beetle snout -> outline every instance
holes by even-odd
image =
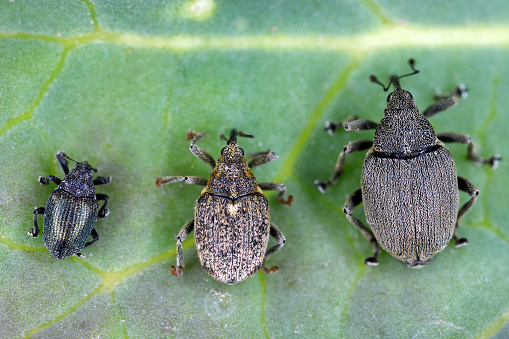
[[[387,104],[386,113],[389,109],[389,111],[394,110],[398,111],[403,109],[416,110],[417,108],[410,92],[402,89],[398,89],[388,95],[387,100]]]
[[[86,161],[82,161],[84,162],[79,162],[75,167],[81,172],[92,172],[90,171],[94,170],[90,164]]]

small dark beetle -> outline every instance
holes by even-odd
[[[454,142],[468,145],[468,158],[478,164],[487,164],[495,168],[501,158],[497,155],[487,159],[482,159],[477,155],[476,146],[469,136],[456,133],[446,133],[436,134],[427,118],[455,105],[458,100],[456,95],[466,95],[465,87],[460,85],[455,93],[435,98],[441,100],[432,105],[421,114],[416,106],[410,93],[402,89],[398,79],[418,73],[411,58],[410,62],[413,72],[402,76],[392,76],[387,88],[372,75],[371,81],[381,85],[386,92],[392,83],[394,90],[388,97],[383,119],[378,124],[368,120],[353,120],[357,117],[350,117],[339,123],[327,122],[325,130],[332,134],[337,127],[344,126],[346,131],[376,129],[373,141],[369,140],[354,141],[346,145],[340,153],[331,178],[325,182],[316,181],[315,185],[323,193],[330,184],[334,183],[342,172],[346,154],[368,149],[362,170],[361,189],[355,191],[347,198],[343,210],[350,222],[359,229],[367,240],[374,245],[374,256],[365,260],[366,264],[377,265],[380,247],[409,267],[421,267],[426,264],[447,245],[453,237],[457,247],[468,244],[467,239],[457,237],[455,230],[459,227],[462,217],[468,212],[475,202],[479,193],[476,187],[465,178],[457,176],[453,157],[442,142]],[[367,222],[371,228],[366,227],[363,223],[352,215],[352,210],[363,201]],[[467,192],[471,198],[458,212],[459,202],[458,189]]]
[[[66,155],[63,151],[58,151],[56,157],[65,175],[63,180],[51,175],[47,177],[39,177],[39,183],[46,185],[51,181],[58,185],[51,195],[45,207],[36,208],[33,215],[34,227],[28,234],[32,237],[37,237],[39,233],[37,218],[38,214],[44,214],[43,223],[43,234],[44,242],[48,249],[55,258],[62,259],[73,255],[84,257],[79,251],[95,243],[99,238],[98,234],[94,227],[97,217],[103,218],[107,216],[109,212],[106,208],[108,201],[108,196],[104,194],[96,194],[95,185],[106,184],[111,181],[111,177],[102,177],[92,178],[92,171],[98,171],[89,165],[87,161],[77,162]],[[76,166],[69,172],[67,159],[76,162]],[[102,207],[98,210],[98,200],[104,200]],[[93,240],[86,243],[87,238],[92,234]]]
[[[193,138],[189,149],[194,155],[214,168],[209,180],[193,176],[180,176],[158,177],[156,183],[159,188],[162,184],[184,181],[185,183],[206,186],[196,202],[194,219],[184,225],[177,237],[177,267],[173,266],[170,272],[176,276],[181,275],[184,266],[182,242],[194,228],[196,247],[203,269],[218,281],[229,284],[235,284],[253,275],[262,267],[269,273],[277,270],[276,266],[269,269],[264,264],[268,257],[280,249],[285,244],[285,238],[276,226],[271,223],[268,202],[261,190],[276,190],[280,192],[278,199],[284,203],[291,204],[292,196],[285,202],[283,198],[286,189],[284,184],[268,182],[258,184],[250,168],[264,164],[277,158],[277,154],[269,150],[253,154],[253,158],[248,164],[244,157],[244,151],[236,144],[237,136],[252,137],[232,129],[227,145],[222,149],[220,157],[216,163],[210,154],[197,147],[196,142],[202,138],[205,134],[189,131],[188,138]],[[270,233],[277,240],[278,244],[266,251]]]

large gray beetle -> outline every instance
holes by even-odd
[[[402,76],[393,76],[386,87],[372,75],[369,80],[381,85],[386,92],[392,83],[394,90],[388,97],[383,119],[378,124],[369,120],[356,120],[355,115],[337,123],[327,121],[325,130],[331,134],[341,125],[348,131],[356,131],[376,129],[373,140],[361,140],[348,143],[341,151],[331,177],[325,182],[315,181],[315,184],[323,194],[329,185],[335,183],[342,172],[346,154],[369,149],[363,164],[361,180],[361,188],[350,194],[344,205],[343,210],[349,220],[374,247],[373,256],[364,260],[367,265],[378,265],[378,256],[381,247],[409,267],[421,267],[426,264],[447,245],[452,237],[457,247],[469,244],[466,238],[458,238],[456,231],[463,217],[472,207],[476,201],[479,191],[470,181],[457,175],[454,161],[451,154],[442,142],[454,142],[468,145],[468,159],[478,164],[486,164],[496,169],[500,156],[495,155],[489,159],[483,159],[478,156],[476,146],[469,136],[456,133],[441,133],[437,135],[427,118],[455,105],[458,100],[457,96],[464,96],[467,90],[461,84],[454,93],[437,97],[438,101],[421,114],[414,102],[411,93],[401,88],[399,78],[419,73],[414,67],[414,59],[409,59],[413,72]],[[362,201],[369,229],[351,213]],[[459,190],[467,192],[471,199],[459,209]]]

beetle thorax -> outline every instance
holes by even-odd
[[[399,88],[390,94],[387,99],[387,106],[384,112],[384,117],[377,126],[373,141],[373,146],[377,152],[398,153],[409,154],[435,145],[437,138],[432,126],[425,117],[421,114],[416,106],[410,93]]]
[[[250,170],[243,154],[243,150],[236,144],[231,144],[224,148],[220,157],[217,162],[216,166],[210,177],[206,191],[212,194],[228,197],[234,199],[245,195],[252,194],[257,192],[257,183],[256,179]]]
[[[87,163],[89,162],[84,161],[77,164],[62,181],[59,188],[77,197],[88,197],[95,198],[96,190],[93,182],[92,167]]]

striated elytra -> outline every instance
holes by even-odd
[[[106,208],[108,201],[108,196],[104,194],[96,194],[95,185],[107,184],[111,181],[111,177],[102,177],[92,178],[92,171],[98,171],[89,165],[87,161],[77,162],[66,155],[63,151],[58,151],[56,157],[65,175],[63,180],[51,175],[47,177],[39,177],[39,183],[47,185],[51,181],[58,185],[49,198],[46,207],[35,208],[33,217],[34,227],[28,234],[32,237],[37,237],[39,233],[37,218],[38,214],[44,214],[43,221],[43,237],[45,245],[55,258],[62,259],[73,255],[84,257],[80,252],[83,248],[91,245],[99,239],[98,234],[94,227],[97,217],[102,218],[106,217],[109,212]],[[69,172],[67,159],[74,161],[77,165]],[[104,200],[102,207],[98,209],[98,200]],[[91,242],[85,242],[90,235],[94,238]]]
[[[156,183],[158,187],[166,183],[182,182],[205,186],[196,202],[194,218],[183,226],[177,237],[177,267],[173,266],[170,272],[177,276],[182,274],[184,266],[182,243],[191,231],[195,231],[195,241],[202,268],[218,281],[229,284],[235,284],[253,275],[262,267],[269,273],[277,271],[277,267],[267,268],[264,264],[268,257],[280,249],[285,244],[285,238],[276,226],[271,223],[268,202],[261,190],[276,190],[280,192],[278,199],[284,203],[291,203],[292,197],[285,201],[283,197],[286,191],[284,184],[268,182],[258,184],[250,168],[264,164],[277,158],[277,154],[269,150],[253,154],[253,158],[248,164],[244,157],[244,150],[237,145],[237,136],[254,137],[232,129],[226,146],[221,150],[221,155],[216,163],[210,154],[197,147],[196,142],[202,138],[205,134],[189,131],[188,137],[193,139],[190,148],[191,152],[214,169],[208,180],[200,177],[188,176],[180,176],[158,177]],[[266,251],[269,235],[273,236],[278,244]]]
[[[348,197],[343,209],[348,219],[374,247],[374,255],[364,261],[370,265],[378,265],[378,255],[381,248],[409,267],[421,267],[426,264],[448,244],[452,237],[458,247],[468,244],[467,239],[457,237],[456,232],[462,218],[474,204],[479,193],[476,187],[466,179],[457,175],[453,157],[442,142],[454,142],[468,145],[468,158],[478,164],[487,164],[495,169],[501,158],[497,155],[487,159],[481,159],[477,153],[476,146],[469,136],[456,133],[442,133],[437,135],[427,118],[455,105],[458,100],[457,96],[466,96],[466,88],[461,84],[454,93],[437,97],[437,102],[428,108],[421,114],[416,106],[410,93],[402,89],[398,79],[418,73],[411,58],[410,62],[413,72],[402,76],[392,76],[389,85],[385,86],[377,80],[375,76],[370,77],[371,81],[381,85],[386,92],[392,83],[394,90],[388,97],[383,119],[378,123],[368,120],[353,120],[357,117],[351,116],[338,123],[327,122],[325,130],[332,134],[339,126],[343,126],[347,131],[376,129],[373,140],[359,140],[347,144],[340,153],[331,178],[324,182],[316,181],[315,184],[322,193],[337,180],[343,169],[346,154],[368,149],[363,165],[361,179],[361,187]],[[368,227],[352,215],[352,210],[363,202]],[[467,192],[471,199],[459,209],[459,190]]]

